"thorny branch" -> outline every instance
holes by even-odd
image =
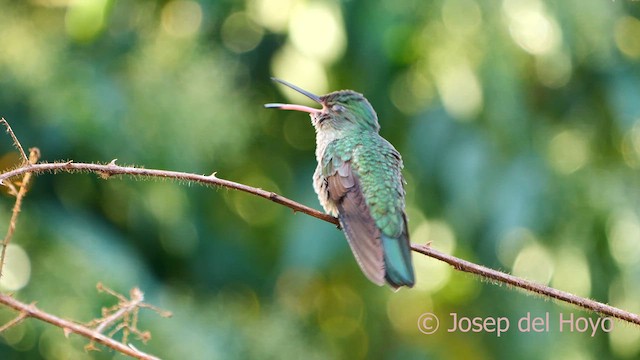
[[[18,317],[1,327],[2,332],[3,331],[17,324],[28,317],[34,318],[49,323],[62,329],[67,337],[71,332],[85,337],[92,340],[87,349],[96,349],[91,347],[94,342],[100,343],[121,353],[138,359],[151,360],[160,360],[156,357],[145,353],[138,350],[132,346],[128,346],[123,343],[117,341],[108,336],[86,326],[61,318],[38,309],[34,304],[26,304],[17,300],[11,296],[6,294],[0,294],[0,303],[19,311]]]
[[[136,349],[131,345],[127,346],[127,337],[130,332],[135,334],[145,343],[151,336],[149,332],[142,332],[137,328],[138,312],[140,308],[149,308],[157,312],[164,317],[171,316],[171,313],[162,311],[157,308],[143,302],[143,293],[137,288],[131,289],[131,300],[98,283],[98,290],[107,292],[119,298],[119,303],[114,307],[107,309],[103,309],[103,318],[95,320],[97,326],[95,330],[55,316],[38,309],[34,303],[28,305],[15,299],[10,295],[0,293],[0,303],[19,311],[18,315],[12,320],[0,326],[0,333],[17,325],[29,317],[36,318],[55,325],[63,330],[67,337],[72,332],[89,338],[91,342],[86,346],[86,350],[98,350],[94,343],[98,342],[119,352],[136,358],[153,360],[159,359]],[[0,180],[0,184],[7,186],[10,194],[16,197],[7,233],[1,244],[2,248],[0,255],[0,277],[5,263],[7,249],[15,231],[18,215],[20,211],[23,199],[27,192],[32,173],[26,171],[21,181],[17,183],[18,188],[8,179]],[[22,166],[27,166],[36,164],[40,156],[38,148],[31,148],[29,156],[27,157],[20,143],[6,120],[2,118],[0,122],[4,124],[21,156]],[[120,330],[124,333],[122,342],[115,341],[112,336]],[[102,331],[114,325],[116,326],[109,335],[103,335]]]
[[[2,250],[0,253],[0,276],[1,278],[6,256],[6,251],[15,231],[18,216],[22,205],[22,201],[28,190],[28,186],[32,176],[33,175],[27,171],[19,185],[19,189],[16,189],[14,185],[9,181],[1,182],[9,188],[10,193],[16,197],[8,229],[2,244]],[[35,148],[30,149],[30,154],[28,158],[20,143],[6,120],[3,117],[0,122],[4,124],[13,141],[15,147],[19,150],[23,164],[35,164],[39,160],[40,154],[39,150]]]
[[[138,288],[133,288],[130,292],[130,300],[100,283],[98,283],[97,288],[99,292],[105,292],[115,297],[119,300],[118,304],[109,308],[102,308],[102,318],[91,321],[87,326],[91,328],[95,326],[94,331],[101,334],[106,330],[112,327],[114,328],[108,335],[110,338],[122,329],[122,343],[127,343],[129,332],[134,334],[145,343],[151,338],[151,334],[147,331],[140,331],[137,327],[139,308],[148,308],[153,310],[163,317],[168,317],[172,316],[171,312],[161,310],[149,304],[144,303],[144,293]],[[92,339],[90,344],[86,346],[86,350],[97,350]]]
[[[162,178],[186,181],[207,185],[220,186],[241,191],[259,196],[290,208],[295,211],[304,213],[338,226],[339,224],[338,220],[334,217],[301,204],[272,192],[216,177],[216,173],[209,175],[202,175],[175,171],[148,169],[139,167],[121,166],[116,164],[115,159],[107,164],[66,162],[27,164],[21,167],[0,174],[0,184],[9,179],[27,173],[31,173],[38,174],[48,172],[57,172],[62,171],[71,173],[76,172],[90,172],[95,173],[105,179],[115,175],[126,175],[153,178]]]
[[[94,173],[105,179],[115,175],[123,175],[153,178],[164,178],[192,182],[208,186],[220,186],[241,191],[264,198],[332,224],[340,226],[336,218],[271,192],[261,189],[223,179],[217,177],[215,172],[210,175],[201,175],[189,173],[117,165],[115,159],[107,164],[65,162],[47,163],[26,162],[18,168],[0,174],[0,183],[9,186],[8,180],[25,174],[39,174],[49,172],[89,172]],[[440,252],[427,245],[412,244],[413,251],[447,263],[459,271],[478,275],[482,278],[505,284],[540,295],[575,305],[586,310],[613,317],[640,326],[640,316],[612,306],[529,281],[452,256]],[[104,316],[101,323],[94,330],[53,316],[38,310],[35,306],[21,303],[9,296],[0,294],[0,302],[19,311],[22,314],[11,322],[19,323],[25,317],[34,317],[95,340],[130,356],[139,357],[141,353],[100,333],[115,322],[110,320],[114,314]],[[121,324],[115,326],[115,332],[127,326]],[[135,302],[136,296],[132,291],[132,299],[125,301]],[[148,359],[155,359],[149,355]]]
[[[442,253],[428,246],[416,244],[411,244],[412,250],[422,254],[444,262],[452,266],[457,270],[481,276],[483,278],[495,281],[544,296],[575,305],[589,311],[593,311],[602,315],[616,318],[633,324],[640,325],[640,315],[629,312],[606,304],[582,297],[560,290],[533,282],[502,272]]]
[[[216,185],[238,190],[253,194],[286,206],[292,209],[317,218],[338,226],[339,224],[336,218],[271,192],[216,177],[214,173],[208,176],[181,172],[122,166],[116,165],[113,161],[107,164],[73,163],[75,162],[27,164],[17,169],[0,174],[0,182],[27,172],[38,173],[57,171],[64,171],[68,172],[87,171],[98,174],[103,177],[108,177],[112,175],[125,175],[166,178],[188,181],[206,185]],[[441,253],[428,246],[413,244],[412,249],[419,253],[450,264],[457,270],[478,275],[482,277],[503,283],[578,306],[584,309],[640,325],[640,316],[608,305],[578,296],[546,286],[527,281],[505,273],[487,268],[461,259]]]

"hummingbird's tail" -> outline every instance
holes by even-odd
[[[381,234],[381,241],[384,249],[385,275],[386,282],[396,290],[402,286],[412,287],[415,282],[415,277],[411,257],[411,252],[410,245],[407,234],[403,233],[399,238],[394,238]]]

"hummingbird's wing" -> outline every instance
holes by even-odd
[[[333,175],[326,177],[329,196],[330,200],[337,205],[339,220],[357,262],[363,272],[369,280],[380,286],[385,283],[385,269],[383,249],[380,238],[380,231],[372,217],[364,197],[359,180],[354,174],[350,162],[345,161],[333,171]]]
[[[355,147],[348,143],[334,142],[329,144],[330,149],[324,153],[332,156],[323,156],[322,173],[326,182],[320,187],[326,186],[327,203],[337,210],[339,220],[358,263],[366,276],[374,283],[382,285],[385,281],[395,289],[401,286],[413,286],[415,279],[411,258],[411,251],[405,213],[403,179],[401,174],[402,164],[400,155],[390,143],[380,137],[359,138]],[[342,147],[354,149],[346,152]]]

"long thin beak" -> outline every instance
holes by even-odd
[[[316,113],[321,111],[321,109],[316,109],[311,107],[300,105],[291,104],[273,103],[265,104],[265,108],[276,108],[284,110],[288,110],[301,111],[311,113]],[[320,97],[295,85],[280,79],[273,77],[271,79],[274,81],[282,84],[304,95],[318,103],[322,104]]]

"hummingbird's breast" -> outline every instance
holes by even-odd
[[[328,182],[323,170],[323,165],[325,162],[327,157],[333,156],[333,154],[328,154],[327,150],[330,144],[336,141],[339,141],[340,135],[336,130],[320,130],[316,129],[316,154],[317,166],[313,176],[313,187],[318,196],[319,201],[326,213],[336,216],[338,215],[337,205],[330,199],[328,188]]]
[[[318,164],[322,164],[323,157],[327,148],[329,144],[341,138],[342,137],[339,131],[331,129],[332,130],[316,130],[316,157]]]

